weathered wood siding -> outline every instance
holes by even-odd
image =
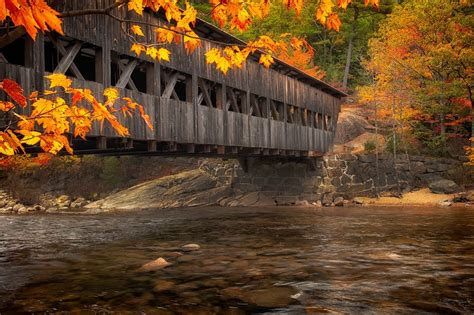
[[[203,40],[201,46],[192,54],[186,54],[183,45],[170,45],[166,48],[171,49],[171,61],[160,64],[145,56],[136,57],[130,50],[131,45],[117,21],[102,15],[92,15],[64,19],[65,40],[79,41],[91,47],[95,47],[108,57],[102,62],[110,62],[112,52],[155,68],[152,73],[161,73],[161,69],[178,72],[183,77],[189,77],[192,92],[186,101],[172,99],[161,95],[162,88],[158,87],[164,83],[157,76],[146,80],[156,80],[154,92],[143,93],[125,88],[120,89],[121,95],[129,97],[144,106],[146,112],[152,119],[154,131],[150,130],[140,117],[120,117],[120,121],[130,130],[130,138],[138,140],[150,140],[183,144],[198,144],[248,148],[274,149],[278,150],[326,152],[330,149],[335,132],[341,99],[311,85],[272,69],[267,69],[249,59],[241,69],[232,69],[225,76],[213,66],[209,66],[205,60],[205,52],[217,45]],[[201,78],[216,83],[223,89],[230,88],[240,91],[243,105],[238,112],[229,110],[227,105],[217,107],[198,105],[198,82]],[[251,94],[271,102],[276,101],[288,106],[294,106],[302,111],[308,111],[308,121],[303,125],[301,117],[290,123],[287,119],[287,113],[281,113],[278,121],[267,110],[263,110],[260,118],[249,114],[249,102]],[[37,75],[44,75],[34,69],[0,62],[0,79],[7,77],[17,81],[22,85],[27,93],[40,88]],[[61,11],[73,11],[85,7],[104,8],[114,0],[86,0],[84,1],[55,1],[57,9]],[[73,86],[91,89],[99,101],[103,100],[102,92],[110,83],[111,78],[106,75],[104,80],[106,84],[73,78]],[[117,137],[113,129],[105,123],[102,128],[96,122],[90,136]],[[317,113],[331,117],[332,125],[325,131],[313,121]],[[142,17],[152,24],[162,25],[163,21],[157,16],[146,13]],[[154,42],[155,32],[148,26],[143,28],[147,41]],[[121,10],[113,13],[122,18],[133,18],[135,14]],[[103,64],[103,72],[110,74],[110,64]]]

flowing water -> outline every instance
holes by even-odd
[[[202,209],[184,209],[101,215],[82,215],[0,216],[0,313],[73,311],[99,313],[130,311],[134,313],[161,314],[212,314],[279,313],[302,314],[329,313],[386,313],[397,314],[430,313],[474,313],[474,209],[404,208],[351,208],[305,209],[300,208],[238,209],[206,208]],[[147,272],[139,272],[140,265],[162,256],[172,264],[163,269]],[[183,252],[180,247],[189,243],[198,243],[201,247],[199,251]]]

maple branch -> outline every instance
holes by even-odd
[[[80,16],[87,15],[109,15],[110,12],[114,9],[128,2],[130,0],[120,0],[115,2],[111,5],[105,8],[99,9],[86,9],[82,10],[70,11],[63,12],[58,15],[59,18],[63,18]]]

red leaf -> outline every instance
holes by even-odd
[[[8,79],[4,79],[0,84],[0,88],[2,88],[5,92],[8,95],[16,102],[21,106],[24,107],[28,104],[26,98],[23,94],[23,90],[20,85],[16,82],[12,80]]]

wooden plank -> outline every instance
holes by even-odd
[[[120,76],[120,77],[115,86],[119,88],[125,88],[126,86],[130,81],[131,75],[136,66],[137,66],[138,62],[135,58],[134,60],[131,60],[126,66]]]
[[[64,74],[68,70],[72,63],[73,63],[74,59],[80,50],[82,46],[82,43],[78,42],[76,42],[69,48],[56,67],[54,71],[55,72]]]
[[[179,73],[177,72],[175,72],[169,77],[166,83],[166,86],[162,96],[165,98],[170,98],[174,90],[174,88],[177,82]]]

